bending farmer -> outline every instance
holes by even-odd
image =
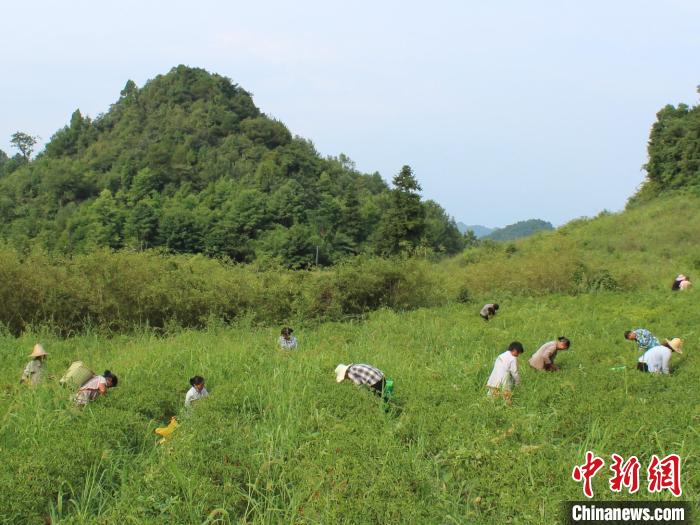
[[[641,328],[630,331],[625,331],[624,334],[625,339],[636,342],[639,351],[643,352],[661,344],[655,336],[651,334],[649,330]]]
[[[101,395],[105,394],[108,388],[116,387],[118,383],[118,379],[116,375],[112,374],[108,369],[101,375],[97,375],[89,380],[79,389],[75,399],[76,405],[83,406],[96,399]]]
[[[532,357],[528,361],[530,366],[538,370],[553,371],[559,370],[558,366],[553,363],[559,350],[568,350],[570,346],[570,340],[563,336],[557,338],[557,340],[548,342],[542,345]]]
[[[669,365],[672,352],[676,352],[682,355],[682,340],[678,338],[670,340],[665,340],[663,344],[654,347],[645,352],[640,358],[637,365],[637,369],[643,372],[659,373],[670,374]]]
[[[44,379],[46,364],[46,359],[47,353],[42,346],[43,345],[37,343],[34,347],[32,353],[28,356],[32,358],[32,360],[28,362],[23,372],[20,382],[31,386],[35,386]]]
[[[511,394],[512,388],[520,383],[520,378],[517,366],[517,357],[525,351],[521,343],[517,341],[513,341],[505,352],[501,353],[496,359],[492,372],[487,382],[487,386],[489,389],[488,395],[492,397],[498,397],[502,394],[507,403],[511,404]]]
[[[203,376],[193,376],[189,381],[191,387],[188,391],[185,398],[185,407],[189,408],[193,402],[208,396],[208,393],[205,387],[205,382]]]
[[[490,303],[483,306],[480,312],[480,315],[484,320],[489,321],[489,319],[495,316],[498,309],[499,309],[499,305],[495,303]]]
[[[340,364],[335,368],[336,382],[340,383],[347,378],[358,386],[365,385],[371,388],[375,394],[382,395],[386,383],[384,373],[375,367],[365,364],[352,364],[348,365]]]
[[[278,343],[281,349],[289,350],[297,348],[297,340],[295,336],[291,335],[294,330],[288,327],[284,327],[281,331],[281,334],[278,340]]]

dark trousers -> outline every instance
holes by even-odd
[[[646,363],[638,362],[637,365],[637,370],[641,371],[642,372],[648,372],[648,366]]]
[[[385,378],[382,378],[381,380],[371,386],[371,388],[377,396],[378,395],[382,395],[385,385]]]

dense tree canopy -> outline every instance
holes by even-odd
[[[646,200],[660,194],[685,188],[700,189],[700,105],[691,108],[684,103],[677,106],[668,105],[657,113],[657,120],[652,127],[648,145],[648,161],[644,167],[647,173],[647,178],[641,189],[631,202]],[[700,85],[697,90],[700,94]]]
[[[421,202],[418,183],[407,165],[396,177],[392,191],[378,174],[360,174],[346,155],[322,159],[310,141],[292,135],[285,125],[264,115],[254,104],[250,94],[228,79],[201,69],[179,66],[139,87],[129,80],[109,111],[92,119],[75,110],[68,125],[56,132],[44,149],[32,160],[27,148],[12,159],[0,151],[0,236],[22,250],[37,244],[50,251],[69,254],[84,252],[100,247],[140,249],[160,248],[179,253],[200,253],[245,262],[261,259],[278,261],[290,267],[306,267],[314,262],[318,248],[320,264],[331,264],[348,255],[364,252],[393,254],[422,245],[441,253],[454,253],[462,248],[462,240],[452,219],[435,202]]]

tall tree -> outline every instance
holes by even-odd
[[[11,135],[10,143],[18,150],[27,162],[30,158],[37,141],[38,137],[27,134],[23,132],[18,131]]]
[[[9,161],[9,157],[7,155],[4,151],[0,150],[0,177],[1,177],[5,174],[4,171],[5,164]]]
[[[409,165],[404,165],[401,170],[392,180],[394,187],[391,192],[390,206],[382,218],[378,230],[375,245],[378,252],[383,255],[393,255],[416,247],[419,243],[425,228],[425,210],[421,202],[419,192],[421,188]]]
[[[425,222],[424,243],[430,247],[436,253],[451,254],[456,254],[464,248],[465,240],[459,231],[453,218],[449,217],[443,208],[436,202],[432,200],[427,200],[424,204],[424,208],[426,213]]]

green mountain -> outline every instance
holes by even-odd
[[[227,78],[198,69],[180,66],[147,82],[141,89],[128,80],[118,100],[106,112],[91,120],[76,109],[68,125],[56,132],[44,150],[32,161],[29,145],[12,159],[0,152],[0,239],[25,252],[36,246],[54,253],[86,253],[101,247],[138,250],[156,248],[172,253],[201,253],[240,262],[276,261],[294,269],[315,263],[330,264],[358,253],[392,254],[420,249],[449,254],[460,251],[464,243],[453,221],[436,202],[420,200],[420,187],[408,165],[398,171],[391,190],[378,174],[360,174],[347,156],[321,158],[310,141],[294,136],[282,123],[266,116],[255,106],[250,94]]]
[[[457,222],[457,226],[461,234],[465,234],[469,230],[473,231],[477,238],[482,238],[494,231],[494,229],[481,225],[467,225],[461,222]]]
[[[381,258],[364,256],[313,271],[288,271],[273,267],[231,264],[226,260],[188,254],[165,256],[154,250],[96,250],[70,257],[35,250],[28,253],[0,245],[0,323],[15,335],[45,324],[66,335],[94,326],[115,332],[146,326],[165,329],[171,321],[174,326],[202,327],[212,320],[229,321],[245,315],[256,321],[280,324],[292,319],[349,319],[379,308],[411,309],[455,302],[480,304],[487,300],[518,302],[517,297],[628,291],[639,308],[622,311],[612,303],[596,312],[596,323],[603,319],[618,319],[617,331],[637,325],[649,303],[648,292],[658,291],[659,304],[668,309],[671,282],[678,273],[688,274],[695,283],[700,266],[700,198],[690,184],[638,203],[619,213],[601,212],[597,217],[577,219],[552,231],[509,242],[473,242],[456,257],[443,258],[437,263],[426,257]],[[412,239],[439,234],[421,229],[421,210],[427,218],[434,203],[416,201],[417,184],[409,169],[401,169],[392,193],[386,187],[378,193],[389,206],[383,217],[396,217],[399,211],[413,210],[412,221],[379,221],[377,231],[388,248],[398,238]],[[29,179],[43,158],[10,172],[10,180],[23,173],[26,188],[38,183]],[[12,228],[31,227],[29,219],[13,223]],[[45,210],[33,209],[34,217],[41,218]],[[4,162],[20,162],[15,157]]]
[[[657,113],[657,120],[651,130],[648,145],[648,161],[644,167],[647,173],[646,179],[639,192],[629,200],[631,204],[647,201],[657,196],[682,190],[700,193],[700,105],[690,107],[684,103],[677,106],[667,105]],[[697,92],[700,93],[700,85]]]
[[[512,240],[529,236],[540,231],[550,230],[554,229],[553,225],[549,222],[538,219],[531,219],[524,221],[520,221],[502,228],[498,228],[489,233],[485,238],[498,241]]]

